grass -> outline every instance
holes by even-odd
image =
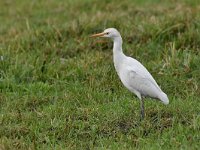
[[[131,0],[119,1],[76,0],[62,1],[51,0],[47,1],[41,0],[29,1],[23,0],[9,1],[0,1],[0,89],[0,149],[131,149],[199,149],[200,139],[200,65],[200,3],[196,0],[158,1]],[[168,94],[170,101],[168,106],[149,99],[145,101],[146,111],[145,121],[139,122],[139,103],[137,98],[123,87],[114,70],[112,59],[112,42],[107,40],[87,38],[93,33],[100,31],[108,27],[116,27],[121,33],[124,40],[123,48],[125,53],[137,59],[147,67],[163,90]]]

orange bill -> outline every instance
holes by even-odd
[[[89,37],[100,37],[106,34],[107,33],[101,32],[103,33],[94,34]]]

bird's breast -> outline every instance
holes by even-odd
[[[119,76],[120,69],[122,68],[122,67],[124,60],[124,59],[123,55],[113,53],[115,54],[113,56],[114,66]]]
[[[119,62],[114,59],[114,66],[116,71],[118,75],[119,77],[120,75],[120,70],[121,66]]]

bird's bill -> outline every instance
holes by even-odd
[[[101,32],[103,33],[94,34],[89,37],[100,37],[105,35],[107,33]]]

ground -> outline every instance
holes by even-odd
[[[31,1],[23,0],[14,1],[0,1],[0,118],[0,149],[111,149],[198,149],[200,145],[200,25],[200,2],[196,0],[170,0],[166,1],[154,0],[147,1],[143,0],[117,0],[113,1],[107,0],[102,1],[96,0],[73,0],[65,1],[47,0],[35,0]],[[140,105],[138,99],[122,85],[114,69],[112,57],[112,44],[110,40],[88,38],[92,34],[102,31],[109,27],[114,27],[119,30],[124,40],[123,47],[125,53],[137,59],[149,70],[164,92],[168,94],[170,103],[166,106],[158,101],[147,98],[145,102],[146,112],[146,118],[140,122]]]

